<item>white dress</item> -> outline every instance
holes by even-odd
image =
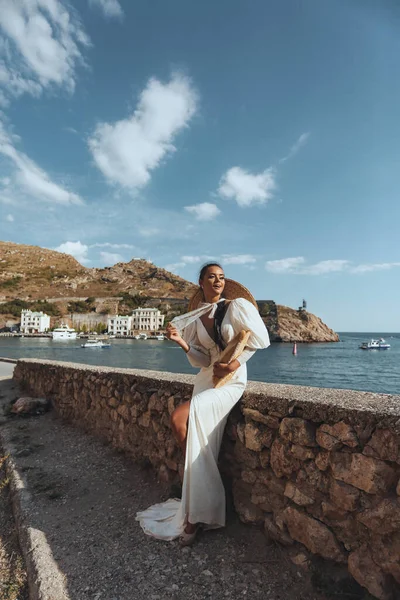
[[[245,363],[257,349],[267,348],[270,344],[268,332],[256,308],[245,299],[240,298],[230,301],[220,330],[225,343],[229,344],[241,330],[250,330],[251,334],[247,346],[238,360],[242,365],[236,370],[232,379],[220,388],[213,388],[213,363],[218,362],[221,351],[207,332],[199,316],[187,325],[183,332],[183,337],[190,347],[187,357],[192,365],[201,369],[196,376],[190,407],[187,439],[186,456],[182,492],[182,500],[170,499],[164,503],[153,505],[146,510],[138,513],[136,517],[146,534],[162,540],[173,540],[181,535],[187,522],[204,524],[208,528],[216,528],[225,526],[225,492],[217,464],[219,452],[228,415],[235,404],[240,400],[247,382],[247,368]],[[213,305],[204,305],[203,313],[198,308],[197,313],[203,314]]]

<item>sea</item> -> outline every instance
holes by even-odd
[[[292,352],[292,344],[282,343],[274,343],[266,350],[257,351],[248,363],[248,380],[297,385],[370,391],[387,394],[400,394],[400,333],[347,333],[340,333],[340,341],[336,343],[298,344],[296,356]],[[193,373],[197,372],[189,364],[183,351],[175,344],[169,341],[112,339],[109,349],[81,348],[83,340],[63,341],[54,341],[48,338],[20,338],[0,337],[0,357],[17,358],[37,358],[123,368],[132,368],[183,373]],[[392,347],[388,350],[372,350],[364,351],[358,348],[362,342],[383,337]]]

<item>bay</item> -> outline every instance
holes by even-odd
[[[339,343],[313,344],[299,344],[297,356],[292,355],[292,344],[272,344],[270,348],[257,352],[248,363],[248,380],[308,386],[359,390],[393,394],[400,394],[400,333],[369,333],[341,333]],[[11,358],[36,358],[124,368],[133,368],[182,373],[196,373],[195,369],[190,366],[182,350],[172,342],[149,340],[111,340],[112,347],[108,349],[81,349],[81,340],[55,342],[47,338],[16,338],[0,337],[0,356]],[[359,349],[360,342],[375,338],[383,336],[392,345],[389,351],[363,351]]]

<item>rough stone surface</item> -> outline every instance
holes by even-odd
[[[368,443],[365,447],[363,453],[366,455],[384,460],[396,462],[400,456],[400,436],[395,435],[393,431],[386,429],[377,429],[374,433]]]
[[[49,404],[47,400],[42,398],[25,397],[21,397],[14,402],[11,408],[11,412],[15,414],[38,414],[48,410]]]
[[[397,499],[389,499],[389,498],[381,501],[376,507],[369,509],[357,514],[357,520],[370,530],[381,535],[389,534],[393,532],[400,531],[400,501]]]
[[[399,584],[400,582],[400,533],[397,533],[383,537],[379,536],[374,538],[374,548],[373,553],[374,561],[382,568],[385,573],[390,573]]]
[[[383,571],[375,562],[368,546],[364,545],[350,554],[348,562],[348,567],[350,572],[359,584],[366,588],[372,595],[380,600],[394,600],[389,577]]]
[[[354,487],[337,480],[331,478],[329,493],[331,501],[338,507],[346,511],[352,511],[356,510],[359,504],[360,494],[360,490]]]
[[[319,427],[316,434],[316,438],[318,443],[321,447],[331,451],[338,449],[344,445],[355,449],[359,444],[358,439],[352,427],[344,422],[340,422],[333,425],[324,424]]]
[[[292,538],[301,543],[311,552],[335,561],[343,561],[345,556],[333,534],[326,525],[292,507],[287,507],[284,512],[283,517],[287,525],[290,534]]]
[[[353,454],[340,452],[336,452],[331,455],[330,463],[334,477],[366,492],[372,494],[387,493],[394,484],[396,477],[396,471],[388,464],[383,461],[368,457],[361,454]]]
[[[315,437],[315,426],[307,420],[293,417],[295,418],[284,418],[280,425],[279,432],[282,439],[288,442],[302,446],[316,446]]]
[[[292,473],[300,468],[301,462],[291,454],[289,446],[284,444],[280,439],[276,439],[271,448],[271,453],[270,460],[272,469],[277,477],[290,476]]]
[[[289,481],[286,485],[284,493],[285,496],[290,499],[296,504],[302,506],[306,506],[314,504],[315,500],[314,498],[309,496],[300,490],[293,482]]]

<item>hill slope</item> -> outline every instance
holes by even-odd
[[[0,295],[8,299],[29,297],[34,299],[57,298],[76,296],[113,297],[122,292],[161,298],[165,297],[186,298],[190,297],[194,289],[193,284],[143,259],[133,259],[127,263],[119,263],[111,267],[100,269],[84,267],[70,255],[38,247],[0,241]]]
[[[113,306],[112,312],[120,311],[123,306],[118,306],[118,296],[125,293],[135,296],[143,296],[143,305],[159,306],[162,311],[171,316],[185,310],[186,301],[192,294],[195,288],[193,284],[143,259],[133,259],[127,263],[118,263],[114,266],[101,269],[84,267],[70,255],[39,247],[0,241],[0,302],[16,299],[31,300],[52,299],[64,315],[70,297],[92,297],[100,299],[95,303],[98,311],[105,305]],[[269,330],[272,341],[293,342],[323,342],[338,341],[338,336],[317,317],[305,311],[297,311],[288,307],[276,305],[274,301],[259,301],[260,312]],[[6,316],[0,314],[0,328],[7,320]],[[107,303],[106,298],[114,298],[115,302]]]

